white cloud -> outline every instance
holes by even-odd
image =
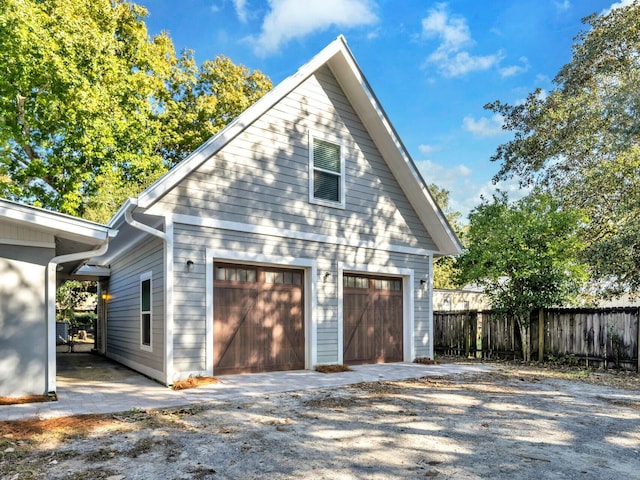
[[[601,14],[608,14],[612,10],[617,8],[621,8],[632,5],[634,1],[635,0],[622,0],[620,1],[612,4],[608,9],[604,9]]]
[[[571,4],[569,0],[564,0],[562,1],[556,1],[555,4],[556,8],[560,11],[566,11],[570,8]]]
[[[418,150],[423,154],[427,155],[433,152],[440,150],[440,148],[441,147],[424,144],[422,144],[418,146]]]
[[[483,117],[477,120],[471,116],[464,117],[463,122],[463,129],[478,137],[491,137],[500,135],[506,133],[502,128],[504,121],[504,116],[495,113],[491,118]]]
[[[242,23],[246,23],[247,19],[246,4],[246,0],[233,0],[233,1],[237,16]]]
[[[438,4],[436,8],[431,10],[429,16],[422,20],[422,28],[423,36],[428,37],[436,37],[440,39],[441,43],[438,49],[446,53],[455,52],[468,45],[473,44],[468,26],[465,19],[461,17],[449,17],[446,8],[446,4]]]
[[[433,161],[425,160],[416,163],[425,181],[429,184],[433,183],[449,192],[449,209],[462,213],[462,219],[465,223],[470,212],[480,204],[482,198],[490,200],[495,193],[499,190],[507,193],[510,201],[516,201],[529,193],[530,189],[521,189],[517,179],[512,179],[495,184],[490,180],[476,181],[478,176],[468,167],[464,165],[447,166]]]
[[[252,44],[256,55],[265,56],[277,52],[281,46],[293,39],[301,38],[319,31],[325,30],[333,26],[344,28],[352,28],[376,23],[378,19],[373,9],[374,5],[372,0],[269,0],[270,10],[264,18],[260,34],[256,37],[250,37],[249,40]]]
[[[428,58],[431,63],[436,63],[441,74],[447,77],[459,77],[473,71],[481,71],[486,70],[499,63],[502,58],[501,54],[490,55],[486,56],[471,56],[468,52],[464,51],[450,55],[442,56],[437,51]]]
[[[520,59],[523,65],[515,65],[507,67],[503,67],[498,70],[503,78],[513,76],[522,73],[526,72],[529,68],[528,58],[522,56]]]
[[[436,65],[441,74],[447,77],[455,77],[462,76],[472,71],[486,70],[499,63],[503,57],[501,52],[492,55],[478,56],[471,55],[467,50],[475,44],[471,36],[470,30],[464,17],[448,15],[446,4],[437,4],[435,8],[430,10],[429,15],[422,20],[422,37],[439,39],[440,43],[436,50],[427,58],[428,62]]]
[[[416,164],[427,184],[435,183],[439,187],[451,191],[455,188],[461,178],[470,176],[472,172],[470,168],[462,164],[451,166],[444,166],[436,162],[429,160],[416,161]]]

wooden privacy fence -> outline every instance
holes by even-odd
[[[568,359],[590,366],[607,368],[613,366],[640,371],[640,361],[638,357],[640,307],[627,308],[589,309],[544,309],[532,315],[530,333],[533,359]],[[498,316],[491,312],[482,311],[434,312],[434,346],[436,353],[446,355],[462,355],[480,358],[521,358],[521,346],[520,333],[514,320]]]

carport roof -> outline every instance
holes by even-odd
[[[56,244],[50,245],[55,248],[55,256],[71,254],[96,249],[116,235],[117,231],[106,226],[61,213],[50,211],[44,209],[15,202],[0,198],[0,222],[16,225],[52,235]],[[67,265],[64,271],[76,269],[81,262],[74,262],[74,265]]]

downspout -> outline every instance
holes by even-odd
[[[134,228],[159,238],[166,242],[168,240],[167,235],[163,232],[140,222],[136,221],[132,216],[132,211],[137,205],[137,199],[129,199],[131,205],[124,211],[124,216],[126,223]]]
[[[108,238],[98,249],[57,256],[51,259],[47,265],[46,274],[46,294],[47,316],[47,392],[56,392],[56,343],[56,276],[58,264],[81,260],[105,254],[108,250],[109,246]]]
[[[163,356],[163,361],[166,385],[172,384],[174,379],[173,358],[173,288],[173,235],[154,228],[135,220],[132,216],[132,212],[138,205],[138,198],[129,198],[130,205],[124,210],[124,217],[127,224],[134,228],[161,239],[165,243],[164,266],[165,291],[164,302],[164,323],[165,345],[165,353]],[[169,226],[165,225],[165,229],[169,230]]]

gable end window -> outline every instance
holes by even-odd
[[[148,272],[140,275],[140,346],[142,350],[152,351],[152,272]]]
[[[337,142],[327,140],[310,134],[310,202],[330,206],[344,207],[344,161],[343,148],[341,144]]]

